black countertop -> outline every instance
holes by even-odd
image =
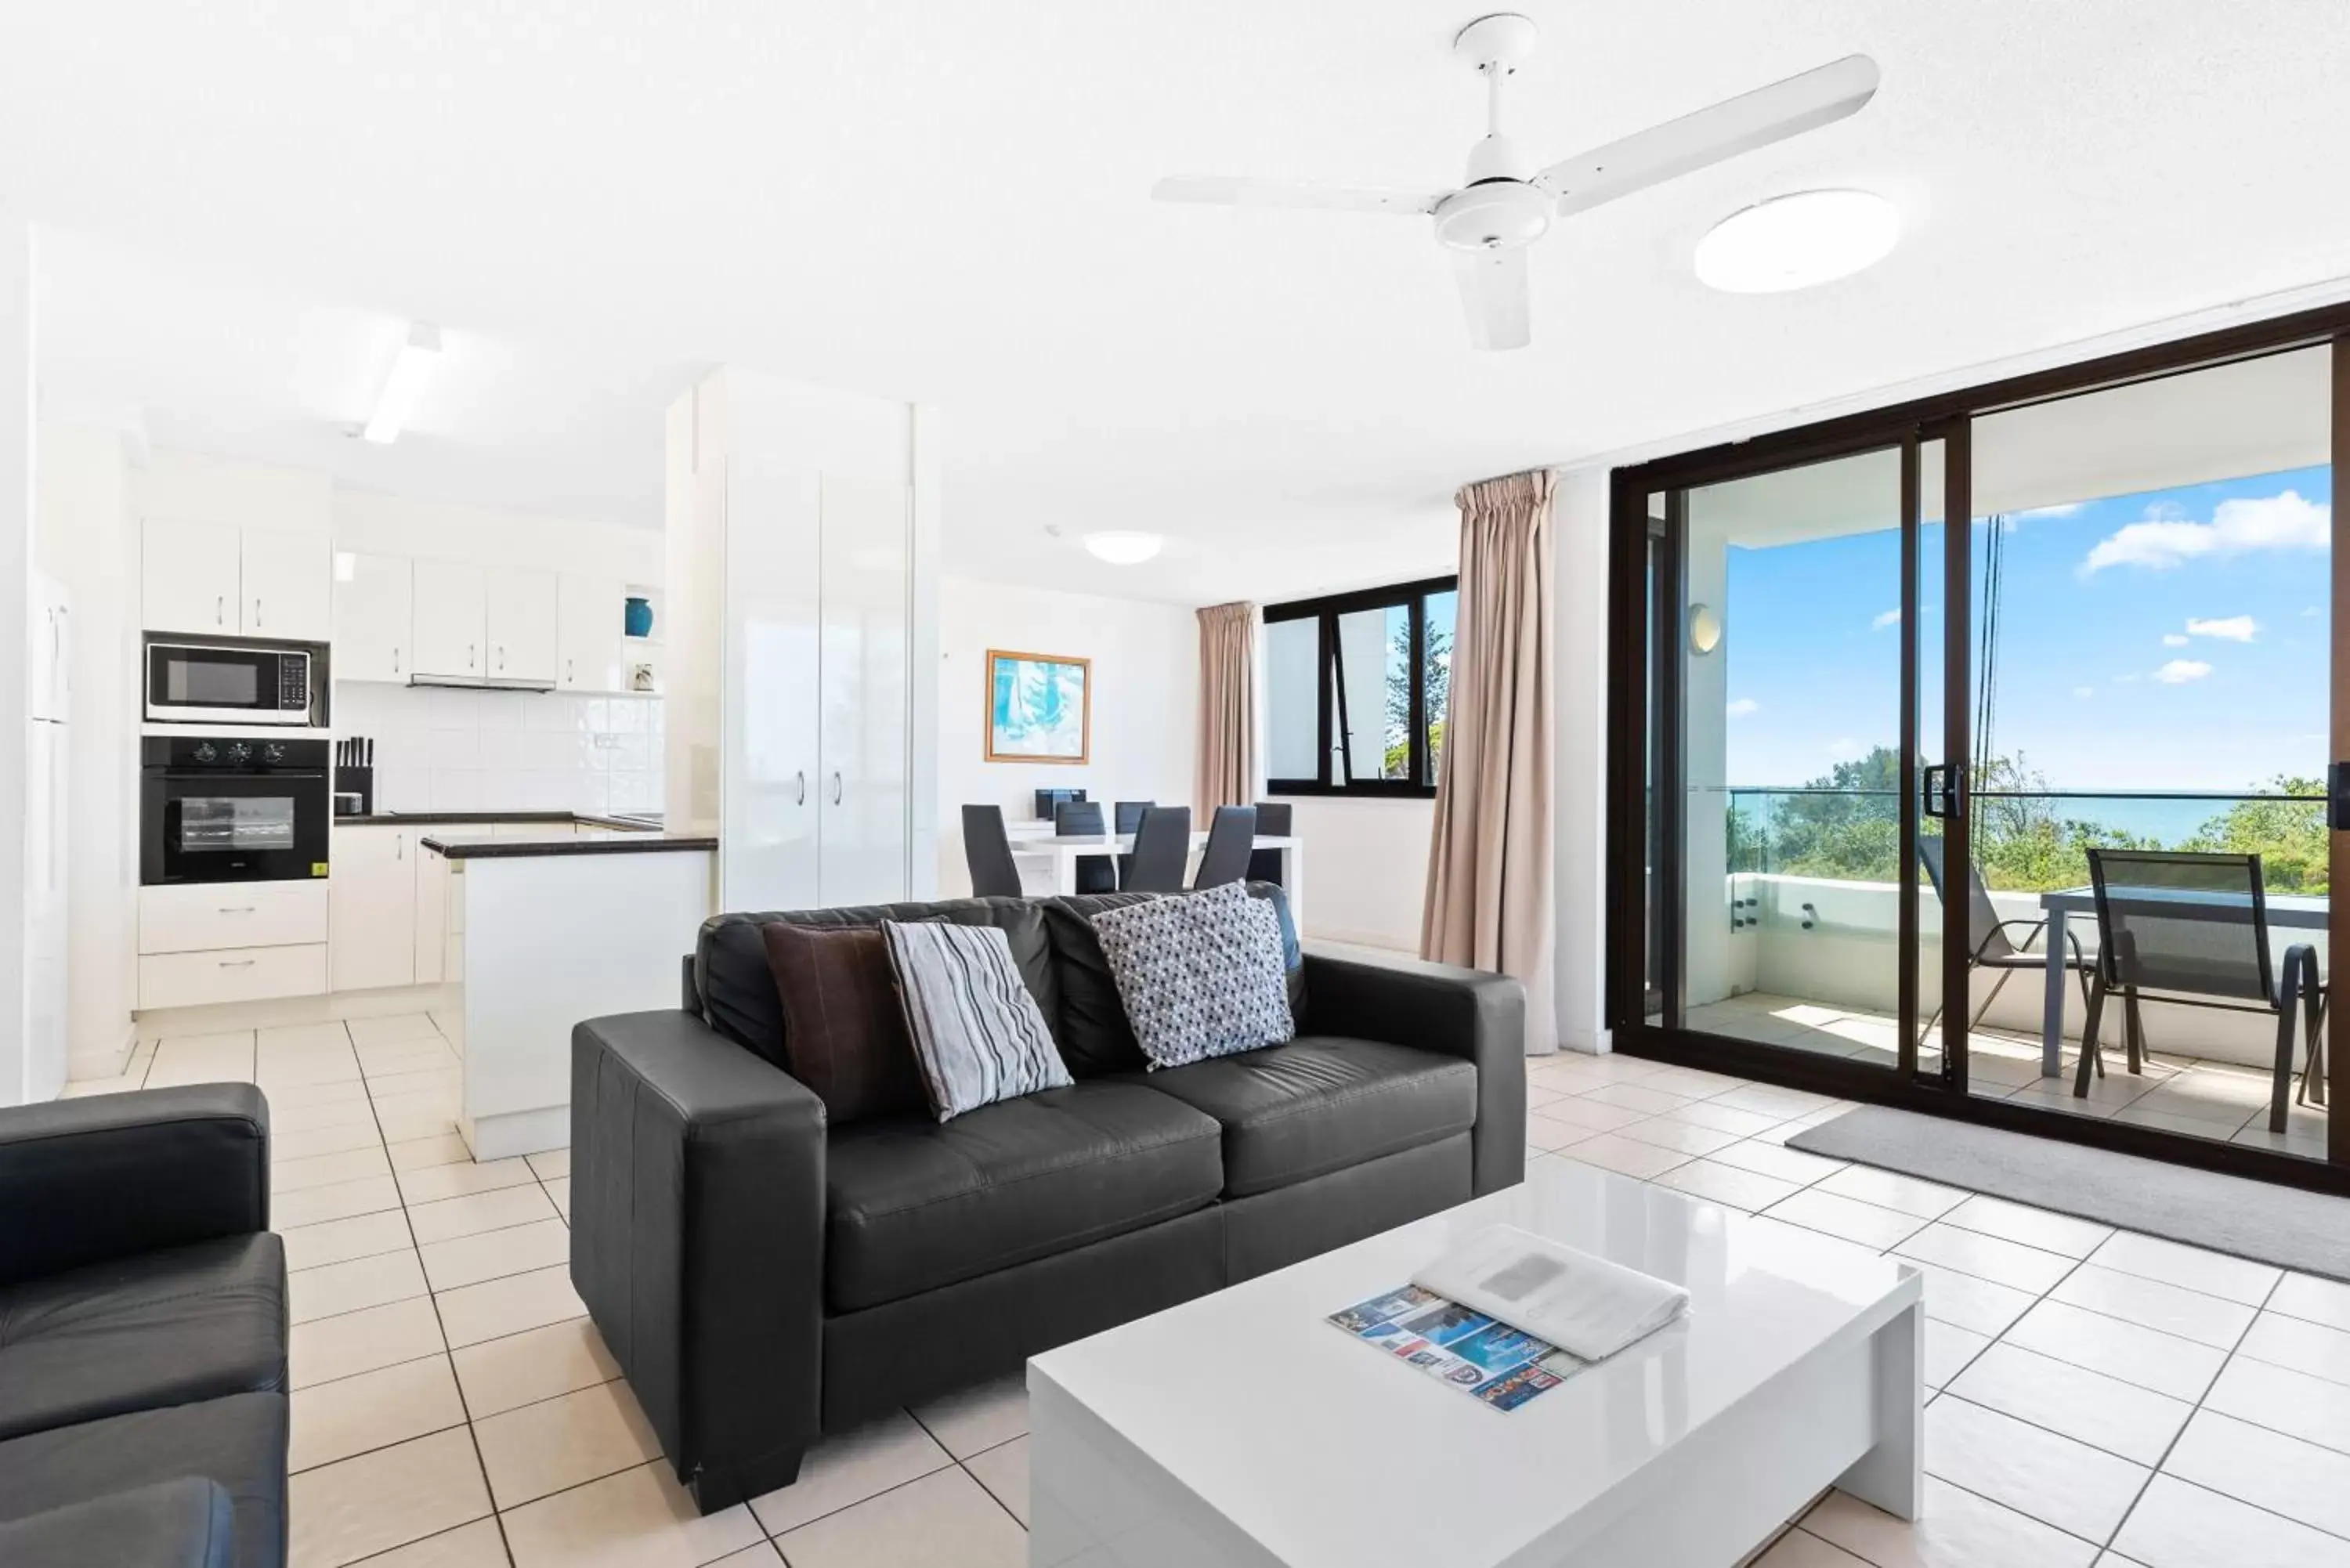
[[[421,841],[421,846],[452,860],[715,850],[719,840],[713,836],[669,833],[658,830],[639,828],[634,831],[608,836],[537,840],[445,838],[429,836]]]

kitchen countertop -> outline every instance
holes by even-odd
[[[541,840],[445,838],[429,836],[421,841],[421,846],[452,860],[715,850],[719,841],[714,836],[671,833],[647,827],[609,836],[550,838]]]
[[[561,825],[586,825],[634,832],[659,832],[658,821],[599,814],[556,810],[484,810],[480,811],[403,811],[339,815],[333,819],[335,826],[428,826],[482,823],[496,826]]]

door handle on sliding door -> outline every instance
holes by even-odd
[[[1926,764],[1920,774],[1920,810],[1924,815],[1935,818],[1948,818],[1949,802],[1946,784],[1937,779],[1939,775],[1947,775],[1950,764]]]
[[[2327,827],[2334,831],[2350,830],[2350,763],[2335,762],[2329,764],[2327,774]]]

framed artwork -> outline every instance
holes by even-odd
[[[1090,659],[989,649],[987,655],[985,761],[1079,764],[1088,762],[1090,732]]]

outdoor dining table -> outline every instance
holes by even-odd
[[[2039,901],[2047,919],[2043,950],[2052,956],[2046,969],[2042,1030],[2043,1076],[2063,1076],[2062,1054],[2066,982],[2071,972],[2058,956],[2067,951],[2067,917],[2082,914],[2094,927],[2095,913],[2094,888],[2085,886],[2043,893]],[[2262,900],[2269,927],[2324,930],[2328,927],[2330,900],[2323,896],[2269,894]],[[2178,895],[2219,909],[2241,907],[2245,899],[2205,893]]]

